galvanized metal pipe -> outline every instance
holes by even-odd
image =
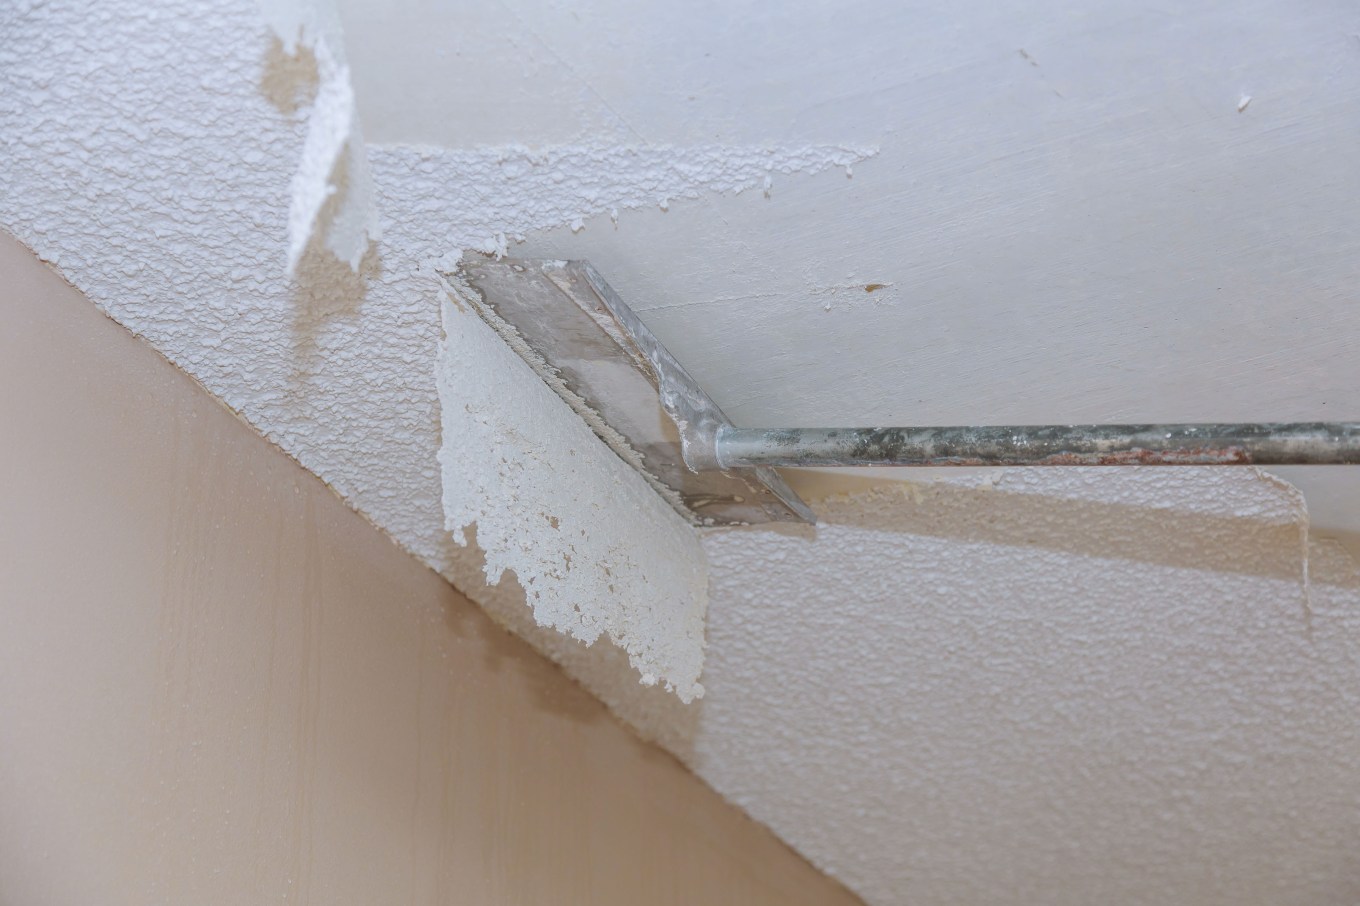
[[[719,428],[716,440],[716,459],[723,469],[765,466],[1000,466],[1215,465],[1360,464],[1360,423],[1316,423],[1299,423],[993,426],[775,429]]]

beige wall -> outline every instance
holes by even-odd
[[[592,699],[337,500],[322,484],[257,436],[177,370],[109,320],[8,237],[0,236],[0,745],[0,903],[294,903],[845,903],[853,900],[659,751],[634,740]]]

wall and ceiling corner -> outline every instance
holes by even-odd
[[[7,904],[319,902],[332,903],[852,903],[856,901],[657,748],[640,742],[556,667],[500,628],[149,347],[107,318],[12,238],[0,235],[0,380],[13,391],[0,396],[0,500],[0,752],[0,900]]]
[[[432,266],[472,248],[495,250],[513,238],[603,213],[758,186],[774,175],[848,165],[870,152],[843,147],[669,149],[620,145],[504,146],[457,152],[424,147],[362,147],[335,23],[325,4],[267,5],[273,38],[256,8],[245,2],[204,12],[186,1],[149,7],[20,5],[9,10],[3,73],[7,84],[4,224],[127,326],[146,337],[411,550],[510,621],[526,595],[538,621],[589,643],[603,635],[627,651],[638,672],[690,699],[699,694],[706,592],[702,551],[692,532],[573,417],[471,315],[448,308],[440,346],[442,294]],[[91,91],[86,79],[105,62],[121,71],[116,89]],[[524,449],[546,418],[554,425],[551,458]],[[435,371],[462,405],[438,406]],[[459,540],[475,522],[478,552],[450,543]],[[488,589],[512,570],[522,591]],[[551,463],[567,456],[573,464],[565,481]],[[445,481],[436,469],[441,432]]]
[[[983,9],[698,3],[667,7],[513,0],[433,17],[422,2],[341,0],[343,50],[325,76],[304,31],[295,56],[249,4],[11,4],[0,54],[0,223],[373,520],[734,801],[871,902],[1342,902],[1357,898],[1357,581],[1353,561],[1306,529],[1354,531],[1360,488],[1353,471],[1280,471],[1309,497],[1259,471],[991,472],[857,490],[821,475],[794,476],[807,498],[824,488],[818,532],[672,533],[643,503],[589,550],[570,549],[593,500],[634,500],[610,456],[581,441],[591,482],[562,490],[533,448],[540,420],[573,445],[544,388],[443,297],[436,275],[459,250],[591,260],[738,424],[1303,420],[1345,417],[1359,377],[1360,210],[1346,148],[1360,146],[1360,12],[1333,5],[1254,0],[1170,10],[1121,3],[1008,0]],[[359,119],[373,188],[369,240],[354,272],[327,232],[342,204]],[[630,526],[640,526],[636,593],[585,602]],[[639,615],[669,613],[667,650],[606,607],[627,604]],[[318,121],[319,83],[344,69],[354,98]],[[299,166],[314,145],[335,193],[305,206],[321,166]],[[697,692],[700,614],[708,622],[702,700],[682,704]],[[709,602],[693,597],[707,561]],[[644,587],[643,575],[695,583]],[[570,498],[539,506],[545,486]]]

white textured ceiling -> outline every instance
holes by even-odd
[[[775,6],[502,3],[471,8],[349,1],[340,11],[385,234],[361,276],[286,283],[287,190],[306,122],[273,82],[288,69],[251,4],[21,3],[1,16],[0,226],[16,233],[116,318],[143,334],[414,552],[526,635],[711,783],[874,904],[971,902],[1332,903],[1360,899],[1360,578],[1339,547],[1305,544],[1305,511],[1294,489],[1252,470],[1005,471],[824,501],[817,532],[724,531],[704,538],[712,570],[706,697],[693,706],[639,685],[619,652],[534,629],[514,582],[485,588],[474,557],[449,542],[439,504],[438,408],[433,376],[439,300],[421,280],[427,262],[500,233],[527,237],[516,253],[591,258],[740,424],[1352,417],[1360,234],[1350,159],[1360,133],[1360,14],[1342,5],[1206,3],[1186,12],[1117,4]],[[1322,485],[1303,479],[1314,521],[1345,528],[1360,477],[1335,469]],[[816,148],[871,149],[849,174]],[[539,169],[527,199],[505,173],[522,164]],[[763,147],[773,168],[767,196],[757,161]]]
[[[1354,562],[1337,547],[1313,548],[1306,590],[1296,490],[1244,472],[1188,470],[1172,481],[1143,472],[1121,472],[1097,481],[1017,470],[974,486],[945,482],[824,505],[816,540],[765,533],[724,533],[707,542],[714,584],[706,697],[689,757],[705,777],[874,904],[1035,903],[1205,904],[1350,903],[1360,899],[1360,588]]]

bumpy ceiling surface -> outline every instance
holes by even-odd
[[[705,697],[691,705],[638,682],[619,649],[536,629],[512,576],[489,588],[473,555],[451,543],[439,502],[438,295],[428,293],[429,263],[468,247],[591,259],[740,425],[1344,418],[1357,376],[1359,213],[1350,158],[1360,133],[1360,13],[1337,5],[1249,1],[1160,11],[1132,3],[925,5],[504,3],[463,7],[343,0],[338,15],[383,234],[355,273],[327,270],[325,282],[287,282],[290,181],[308,137],[307,99],[295,97],[296,66],[250,2],[14,4],[0,46],[0,220],[109,312],[155,344],[406,546],[559,661],[638,728],[871,903],[1330,903],[1360,900],[1360,574],[1342,547],[1308,537],[1308,523],[1346,530],[1360,479],[1350,470],[1289,474],[1309,494],[1257,470],[1010,470],[887,485],[804,474],[804,491],[854,491],[820,500],[817,531],[724,531],[702,537],[711,572]]]

